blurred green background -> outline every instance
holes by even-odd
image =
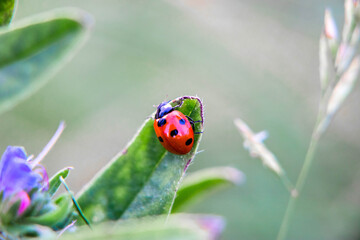
[[[205,131],[200,147],[204,152],[198,155],[190,171],[212,166],[224,165],[237,167],[247,175],[246,184],[212,195],[192,206],[188,211],[224,215],[228,223],[223,239],[275,239],[288,199],[288,194],[277,177],[262,167],[260,161],[250,158],[242,146],[242,140],[233,123],[233,118],[242,117],[256,132],[265,129],[271,134],[266,144],[277,156],[293,182],[295,182],[304,158],[315,118],[320,91],[318,73],[318,45],[325,7],[331,7],[340,27],[343,20],[343,0],[265,1],[205,0],[141,1],[107,0],[52,1],[31,0],[19,2],[15,21],[46,10],[60,7],[75,6],[90,12],[97,20],[89,40],[72,61],[68,64],[43,88],[33,96],[0,117],[0,152],[8,145],[24,145],[29,154],[38,154],[52,135],[60,120],[66,120],[67,127],[61,139],[44,161],[51,175],[61,168],[69,165],[75,167],[68,179],[68,185],[76,192],[106,163],[127,144],[144,120],[154,111],[154,106],[162,101],[184,95],[198,95],[205,103]],[[360,136],[359,112],[360,88],[356,87],[322,140],[303,195],[298,204],[290,229],[289,239],[359,239],[360,207]]]

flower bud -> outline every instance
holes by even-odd
[[[72,206],[72,201],[70,196],[66,197],[62,196],[55,199],[51,199],[56,190],[49,193],[49,179],[45,168],[39,164],[46,154],[54,144],[63,129],[64,124],[60,124],[58,130],[42,152],[34,160],[26,154],[24,148],[15,146],[8,146],[1,158],[0,163],[0,216],[1,232],[12,239],[16,239],[27,234],[36,232],[39,236],[48,231],[60,229],[66,227],[74,213]]]

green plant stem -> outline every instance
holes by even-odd
[[[300,172],[296,185],[296,189],[298,192],[299,195],[300,193],[301,192],[302,192],[303,187],[308,174],[312,163],[314,158],[315,152],[317,148],[319,139],[319,133],[318,135],[316,130],[315,132],[312,136],[311,140],[306,156],[304,164]]]
[[[297,197],[292,197],[290,194],[290,197],[283,219],[280,229],[277,236],[277,240],[281,240],[285,239],[288,229],[289,221],[295,206],[296,201]]]
[[[288,230],[288,226],[298,198],[303,188],[306,179],[313,161],[315,152],[317,147],[320,135],[319,135],[317,130],[318,128],[316,127],[313,133],[307,153],[305,159],[304,163],[299,175],[298,179],[296,183],[296,188],[297,194],[295,195],[291,195],[287,206],[279,232],[277,238],[277,240],[284,240],[286,236]]]

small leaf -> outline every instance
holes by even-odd
[[[68,167],[61,170],[52,177],[49,182],[49,188],[48,193],[49,191],[50,196],[53,196],[57,191],[61,184],[60,176],[61,178],[62,176],[65,180],[68,175],[72,167]]]
[[[357,47],[358,43],[359,45],[360,37],[360,28],[358,25],[354,30],[353,34],[351,38],[350,45],[355,46],[353,47]]]
[[[360,56],[357,56],[351,63],[351,64],[344,74],[341,77],[339,81],[335,86],[331,95],[329,99],[327,110],[327,114],[329,115],[333,115],[338,109],[342,104],[351,91],[359,75],[360,67]]]
[[[320,80],[322,91],[324,94],[327,89],[329,85],[329,82],[331,74],[334,70],[332,62],[332,59],[330,51],[328,44],[328,40],[326,38],[324,34],[322,34],[320,38],[319,51],[319,60],[320,58],[319,64]]]
[[[216,167],[214,168],[205,169],[191,173],[186,177],[181,185],[174,203],[172,210],[172,212],[179,212],[183,207],[196,198],[198,198],[209,192],[209,191],[218,189],[222,187],[233,185],[239,185],[245,181],[245,175],[240,171],[234,168],[230,167]]]
[[[14,15],[17,3],[17,0],[1,0],[0,3],[0,26],[4,26],[9,24],[11,21]]]
[[[331,9],[326,9],[325,14],[324,24],[325,26],[325,35],[328,39],[332,39],[337,40],[339,39],[338,33],[338,29],[336,25],[336,23],[334,19],[330,10]]]
[[[234,120],[235,127],[236,126],[243,137],[244,140],[243,147],[249,151],[251,157],[255,158],[259,158],[262,162],[264,166],[265,166],[277,175],[280,179],[289,192],[294,196],[298,195],[297,194],[296,189],[295,191],[294,186],[288,178],[285,172],[278,161],[275,155],[267,148],[263,142],[267,136],[266,132],[262,132],[255,134],[253,132],[250,128],[244,121],[239,118]]]
[[[66,240],[75,239],[79,240],[84,239],[111,239],[144,240],[166,240],[170,239],[177,240],[183,239],[190,240],[212,240],[217,239],[223,230],[225,224],[223,219],[217,216],[199,215],[176,214],[167,219],[163,216],[139,219],[133,219],[125,221],[113,222],[107,222],[96,226],[91,231],[87,228],[81,227],[74,233],[65,233],[60,239]]]
[[[273,153],[267,149],[267,147],[263,144],[264,138],[259,139],[257,138],[257,134],[254,134],[253,132],[245,122],[238,118],[234,122],[239,131],[242,135],[244,140],[244,148],[245,148],[250,151],[249,152],[252,157],[256,157],[261,159],[264,165],[278,175],[280,175],[284,174],[284,172],[278,161]]]
[[[147,119],[129,145],[106,166],[82,191],[79,195],[78,201],[86,217],[92,222],[96,222],[129,218],[169,213],[177,191],[180,182],[188,166],[194,157],[196,153],[200,140],[201,134],[195,134],[194,144],[192,149],[187,155],[178,155],[172,154],[165,150],[158,140],[153,127],[154,119]],[[199,98],[193,97],[183,97],[170,102],[174,107],[182,101],[182,105],[177,109],[194,120],[203,120],[202,109],[202,104]],[[202,132],[202,124],[198,122],[195,126],[195,132]]]
[[[317,130],[318,134],[322,133],[326,130],[332,119],[334,115],[342,105],[345,100],[350,93],[354,86],[356,81],[359,76],[360,66],[360,56],[356,56],[358,57],[354,58],[349,67],[344,73],[333,89],[329,98],[325,116],[318,125]]]
[[[83,41],[89,29],[91,19],[88,13],[77,10],[52,11],[23,21],[12,25],[8,28],[2,28],[0,31],[0,113],[12,107],[20,101],[29,96],[45,84],[48,79],[71,57]]]
[[[72,200],[74,207],[78,213],[79,215],[86,224],[91,228],[90,223],[86,218],[83,213],[80,206],[79,205],[73,194],[70,190],[63,177],[60,176],[60,180],[61,182],[64,186],[66,190],[70,196]]]
[[[348,44],[342,43],[341,43],[337,52],[336,60],[335,61],[335,65],[337,69],[337,75],[340,75],[344,73],[344,71],[346,71],[350,64],[354,56],[356,51],[355,47]]]
[[[335,57],[338,49],[339,43],[339,38],[338,29],[335,21],[330,10],[328,9],[327,8],[325,12],[324,23],[324,35],[326,39],[327,44],[332,56]]]
[[[344,4],[345,10],[345,16],[343,30],[342,37],[344,42],[347,43],[351,40],[352,35],[356,25],[355,13],[355,9],[357,2],[356,4],[354,0],[345,0]]]
[[[49,212],[39,216],[35,217],[30,217],[26,219],[28,221],[32,223],[35,223],[47,226],[51,226],[55,225],[59,222],[60,222],[70,214],[69,210],[71,209],[72,205],[71,199],[69,195],[68,194],[64,194],[59,197],[56,201],[57,207],[53,210]]]

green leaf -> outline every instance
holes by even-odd
[[[11,21],[14,15],[16,7],[18,1],[16,0],[1,0],[0,3],[0,26],[4,26],[9,24]]]
[[[30,217],[25,220],[31,223],[34,223],[47,226],[52,226],[62,221],[69,215],[72,204],[71,198],[68,194],[64,194],[57,198],[55,202],[57,207],[53,210],[49,212],[39,216],[35,217]]]
[[[194,172],[185,177],[184,181],[181,185],[174,203],[172,210],[173,213],[178,212],[183,209],[183,207],[193,200],[203,196],[207,193],[212,190],[217,190],[223,187],[240,184],[244,182],[245,178],[244,174],[238,170],[234,168],[230,167],[215,167]]]
[[[79,239],[112,239],[143,240],[180,240],[184,239],[189,240],[197,240],[216,239],[221,233],[224,227],[224,221],[221,217],[202,215],[192,215],[176,214],[167,219],[163,216],[140,219],[133,219],[125,221],[115,222],[107,222],[96,226],[91,230],[86,227],[81,227],[74,233],[67,233],[61,237],[62,240]]]
[[[8,28],[2,28],[0,31],[0,113],[12,107],[20,101],[29,96],[45,84],[48,79],[66,62],[74,55],[74,51],[78,48],[85,38],[89,29],[91,17],[85,12],[73,9],[67,9],[69,10],[53,11],[13,24]]]
[[[79,195],[78,201],[86,217],[92,222],[96,222],[129,218],[169,213],[180,182],[188,166],[194,157],[198,147],[201,136],[201,134],[195,134],[194,144],[192,149],[187,155],[175,155],[165,150],[158,140],[153,127],[154,119],[147,119],[133,139],[123,151],[118,155],[103,169],[97,175]],[[203,120],[201,100],[195,97],[183,97],[172,101],[173,107],[182,102],[182,106],[177,109],[194,120]],[[202,124],[198,122],[195,126],[195,132],[202,132]]]
[[[57,235],[56,233],[49,228],[44,226],[33,224],[14,224],[6,227],[6,232],[7,232],[14,236],[26,236],[29,238],[5,238],[8,239],[30,239],[30,237],[35,237],[38,239],[56,239]],[[3,236],[4,235],[0,235],[2,238]]]
[[[73,194],[70,190],[63,177],[60,176],[60,180],[61,182],[64,186],[66,190],[70,196],[72,200],[74,207],[83,221],[90,227],[90,223],[86,218],[83,213]]]
[[[68,167],[61,170],[52,177],[49,182],[49,188],[48,193],[52,196],[56,193],[61,184],[60,176],[61,177],[65,179],[66,179],[69,173],[72,168],[70,167]]]

